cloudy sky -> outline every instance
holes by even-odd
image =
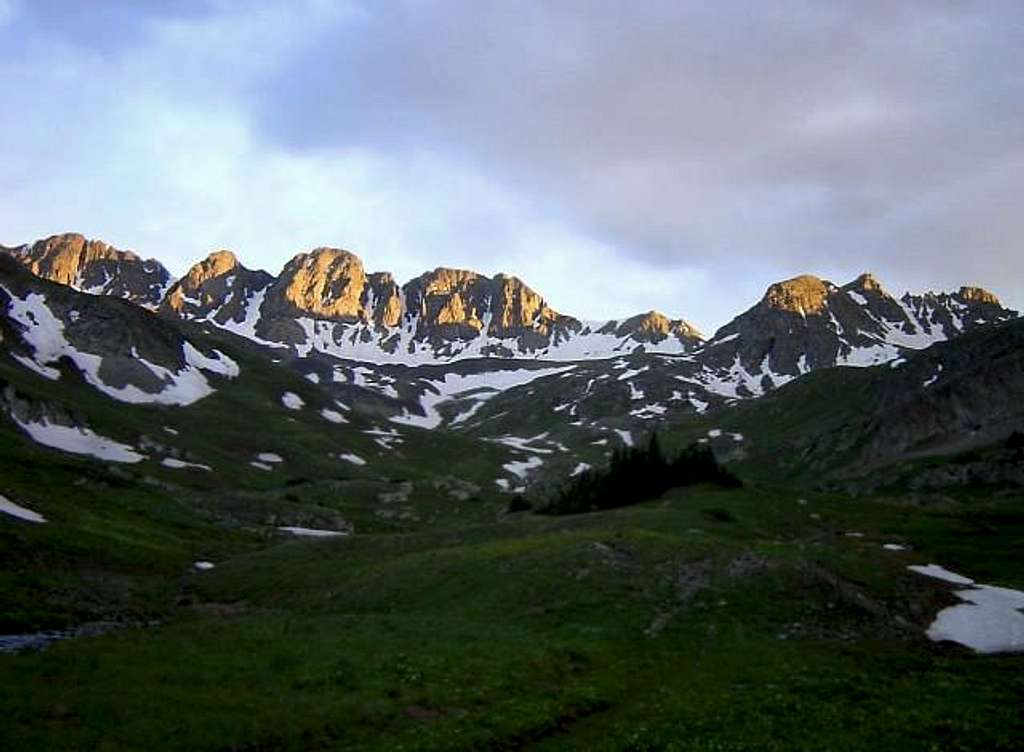
[[[518,274],[562,311],[586,318],[617,317],[653,308],[688,319],[709,332],[758,299],[769,282],[807,271],[842,283],[870,269],[894,292],[979,284],[1024,308],[1024,4],[1017,0],[811,0],[692,1],[518,0],[0,0],[0,86],[4,107],[0,136],[0,242],[12,245],[69,229],[162,259],[177,275],[213,248],[233,248],[247,265],[276,272],[292,254],[323,244],[358,252],[371,270],[392,270],[401,281],[439,265]]]

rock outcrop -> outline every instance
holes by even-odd
[[[266,272],[250,270],[242,266],[232,251],[222,250],[210,254],[202,261],[192,266],[184,276],[170,287],[160,307],[160,314],[195,320],[210,320],[218,325],[227,326],[233,325],[242,326],[247,320],[250,305],[258,305],[256,297],[270,285],[274,278]]]
[[[827,298],[835,290],[835,286],[812,275],[802,275],[797,277],[774,284],[769,287],[762,301],[764,306],[781,311],[803,315],[820,313],[824,309]]]
[[[576,319],[560,314],[549,307],[542,297],[516,277],[501,275],[489,278],[471,271],[445,268],[438,268],[411,281],[403,287],[407,312],[417,321],[417,337],[431,341],[454,339],[471,340],[484,334],[499,340],[517,340],[524,349],[535,350],[545,347],[572,331],[577,331],[583,327]]]
[[[700,342],[702,338],[700,332],[689,323],[681,319],[671,320],[660,312],[652,311],[629,318],[621,322],[614,330],[617,337],[630,337],[637,342],[657,344],[669,338],[674,338],[693,347]]]
[[[171,274],[155,259],[144,260],[132,252],[119,250],[99,240],[88,240],[78,233],[67,233],[40,240],[33,244],[6,250],[37,276],[72,287],[82,292],[118,297],[153,309],[160,303],[171,280]]]
[[[265,315],[275,318],[307,316],[311,318],[352,323],[365,320],[364,299],[367,277],[361,260],[349,251],[333,248],[322,247],[295,256],[288,262],[268,291],[263,307]]]

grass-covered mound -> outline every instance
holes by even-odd
[[[710,483],[729,488],[739,487],[741,483],[737,477],[718,463],[711,449],[705,444],[694,443],[671,459],[663,451],[655,432],[645,446],[619,448],[614,451],[606,468],[587,469],[573,478],[553,495],[547,502],[539,506],[538,512],[549,514],[573,514],[611,509],[656,498],[670,489],[703,483]]]

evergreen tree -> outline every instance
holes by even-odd
[[[604,510],[627,505],[655,498],[671,488],[705,482],[730,487],[740,486],[741,482],[730,472],[720,465],[707,445],[693,444],[670,460],[664,455],[656,432],[650,436],[645,446],[615,448],[605,469],[587,469],[568,481],[539,511],[552,514],[568,514]]]

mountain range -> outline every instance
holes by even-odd
[[[477,357],[559,360],[600,359],[636,353],[695,354],[708,370],[737,382],[737,388],[751,393],[814,368],[878,363],[984,325],[1016,317],[991,292],[964,286],[954,293],[892,296],[868,273],[841,287],[807,274],[772,285],[759,303],[730,322],[708,340],[688,322],[651,311],[620,320],[585,322],[552,309],[544,298],[516,277],[500,274],[490,278],[469,270],[437,268],[400,285],[386,272],[367,273],[360,258],[345,250],[323,247],[292,257],[277,276],[246,268],[230,250],[213,252],[176,281],[160,263],[76,234],[63,234],[4,250],[40,277],[89,293],[119,297],[170,317],[212,324],[260,343],[285,347],[302,357],[313,351],[375,363],[427,364]]]
[[[616,445],[631,444],[658,426],[667,431],[712,414],[729,423],[721,408],[768,395],[812,372],[831,371],[837,366],[882,367],[893,376],[874,392],[909,397],[942,381],[941,362],[926,378],[915,377],[919,351],[1012,323],[1019,317],[988,291],[965,286],[954,292],[892,295],[869,273],[840,286],[807,274],[769,286],[762,299],[706,339],[689,324],[654,313],[590,324],[553,310],[541,296],[516,277],[438,268],[400,285],[387,272],[367,273],[360,258],[342,249],[318,248],[290,259],[278,275],[245,268],[229,250],[212,253],[176,281],[159,262],[70,233],[0,251],[0,333],[16,379],[7,378],[2,408],[22,432],[36,441],[67,450],[70,430],[83,454],[144,458],[155,441],[147,432],[96,433],[85,399],[51,392],[63,384],[127,406],[185,409],[218,394],[254,389],[286,416],[312,408],[320,423],[343,438],[345,453],[365,461],[400,460],[411,450],[410,431],[446,429],[476,443],[501,447],[489,472],[500,489],[511,491],[552,480],[598,462]],[[936,438],[924,431],[899,440],[899,457]],[[291,386],[266,394],[266,381],[284,378]],[[156,452],[156,460],[184,461],[167,447]],[[757,454],[758,444],[745,436],[741,454]],[[206,451],[186,461],[210,466]],[[249,372],[273,374],[252,386]],[[716,442],[726,454],[741,447]],[[256,411],[253,421],[276,420]],[[55,385],[42,394],[40,380]],[[977,399],[964,415],[978,413]]]

